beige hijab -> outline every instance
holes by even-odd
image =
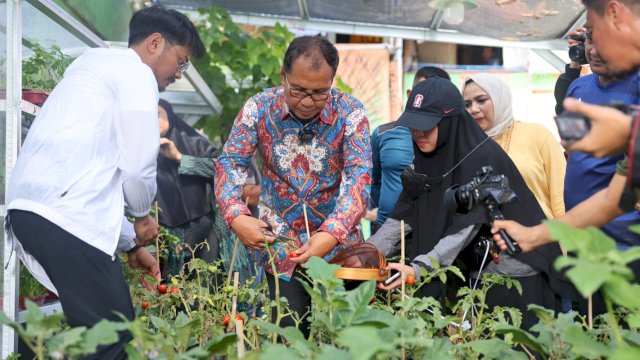
[[[510,89],[507,84],[498,77],[491,74],[481,73],[468,77],[467,80],[471,79],[489,95],[492,101],[494,108],[494,120],[489,129],[485,133],[493,138],[497,137],[512,125],[514,121],[512,106],[512,95]]]

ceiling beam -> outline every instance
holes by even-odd
[[[435,13],[431,23],[430,28],[433,30],[438,30],[442,24],[444,11],[442,9],[438,9]]]
[[[309,17],[308,13],[309,14],[308,10],[307,1],[305,0],[298,0],[298,5],[300,17],[303,19],[308,19]]]
[[[559,73],[564,73],[565,69],[566,62],[561,58],[556,55],[556,54],[549,50],[537,49],[532,49],[534,52],[546,61],[555,68],[561,72]]]
[[[566,31],[563,35],[562,38],[564,39],[568,38],[568,34],[573,31],[578,27],[585,26],[587,21],[587,12],[585,9],[573,23],[569,25]]]
[[[79,21],[70,15],[51,0],[27,0],[28,3],[68,31],[80,40],[91,47],[108,47],[107,43],[99,37]]]
[[[494,47],[509,47],[554,50],[566,50],[566,42],[561,39],[534,41],[507,41],[486,37],[443,30],[434,31],[430,29],[390,25],[382,25],[322,20],[308,20],[293,18],[232,13],[231,16],[234,22],[244,24],[258,26],[273,26],[278,22],[291,28],[327,32],[333,32],[345,34],[354,34],[385,37],[392,37],[424,41],[441,42]],[[191,16],[198,17],[198,13],[194,11],[184,11]]]
[[[213,93],[211,89],[194,67],[189,67],[186,72],[185,75],[196,91],[211,109],[213,109],[215,115],[218,115],[222,113],[222,106],[218,99]]]

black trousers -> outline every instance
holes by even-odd
[[[299,270],[295,271],[290,281],[278,279],[279,285],[280,297],[285,297],[288,301],[289,310],[296,312],[303,319],[300,325],[299,330],[304,334],[305,338],[309,335],[309,328],[308,317],[304,316],[311,307],[311,298],[299,281],[297,277],[301,277]],[[272,274],[266,273],[267,280],[269,289],[270,299],[274,301],[276,292],[275,283],[276,279]],[[286,317],[278,324],[283,328],[296,325],[291,317]],[[277,315],[277,310],[274,306],[272,310],[272,318],[274,322]]]
[[[91,327],[103,319],[120,321],[117,312],[131,320],[135,317],[128,285],[125,280],[118,260],[91,246],[44,218],[34,213],[16,210],[9,210],[9,220],[13,231],[26,252],[34,256],[44,269],[58,291],[62,308],[69,325],[74,327],[79,326]],[[120,335],[119,342],[98,348],[95,354],[84,357],[82,359],[127,359],[123,346],[133,338],[126,332]]]

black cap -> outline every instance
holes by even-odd
[[[460,114],[465,111],[464,100],[456,86],[451,81],[439,78],[431,78],[420,82],[414,86],[406,104],[404,111],[396,123],[397,126],[404,126],[413,129],[426,131],[436,127],[442,118],[449,116],[455,116]]]

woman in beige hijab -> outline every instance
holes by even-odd
[[[516,121],[513,116],[512,105],[512,96],[508,85],[495,75],[487,74],[476,74],[466,79],[463,91],[466,109],[486,133],[503,148],[513,161],[540,204],[547,218],[554,218],[564,214],[565,210],[563,197],[566,162],[562,148],[547,129],[538,124]]]

